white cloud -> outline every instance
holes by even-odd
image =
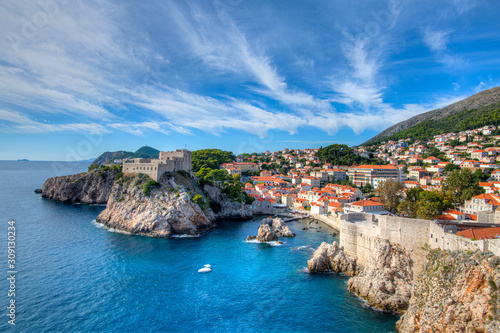
[[[423,40],[425,44],[431,51],[436,53],[445,51],[447,47],[449,40],[449,36],[452,31],[442,31],[432,30],[428,26],[423,32]]]

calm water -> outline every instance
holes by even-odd
[[[289,224],[298,237],[286,240],[283,246],[245,243],[246,235],[256,235],[259,221],[241,222],[226,221],[202,238],[154,239],[109,232],[92,222],[103,208],[98,206],[67,205],[46,200],[33,193],[34,188],[41,188],[45,179],[51,176],[87,171],[87,163],[17,162],[0,162],[0,197],[2,222],[0,239],[2,276],[0,283],[1,304],[0,331],[34,332],[149,331],[193,332],[204,331],[231,332],[316,332],[320,331],[343,332],[393,332],[397,317],[380,313],[363,307],[361,301],[346,291],[347,278],[339,275],[307,275],[304,270],[313,251],[322,241],[332,242],[334,238],[326,233],[314,230],[302,231],[305,222],[296,222]],[[17,314],[15,328],[7,324],[7,296],[7,219],[17,220],[17,290],[16,294]],[[209,275],[196,273],[205,264],[211,264],[214,269]]]

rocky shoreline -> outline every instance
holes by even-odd
[[[308,269],[311,273],[332,272],[340,272],[353,276],[348,280],[347,289],[365,300],[372,307],[387,312],[403,314],[397,324],[398,331],[403,332],[500,332],[500,258],[490,253],[478,251],[445,251],[435,250],[429,251],[425,270],[416,277],[413,271],[413,263],[408,252],[399,245],[378,239],[375,250],[363,268],[356,264],[356,258],[349,257],[336,241],[332,244],[323,242],[308,261]]]

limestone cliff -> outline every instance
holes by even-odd
[[[101,204],[106,204],[110,195],[117,171],[111,170],[106,171],[95,171],[66,176],[55,177],[47,179],[42,188],[42,197],[47,198],[66,203]]]
[[[469,252],[457,251],[453,252],[436,250],[430,252],[425,270],[414,283],[412,295],[408,310],[397,323],[397,328],[402,332],[500,332],[500,324],[499,317],[500,259],[488,253],[480,252]]]
[[[100,213],[96,220],[108,227],[133,233],[156,237],[168,237],[175,234],[182,234],[195,235],[214,227],[216,218],[212,210],[207,207],[201,208],[199,203],[195,203],[192,199],[195,194],[200,194],[203,198],[203,204],[207,202],[200,189],[195,185],[195,181],[176,173],[172,175],[163,175],[158,183],[153,182],[146,176],[125,177],[117,181],[113,187],[105,210]],[[149,181],[152,186],[147,186]]]
[[[357,275],[348,280],[348,289],[367,301],[372,306],[385,311],[400,312],[407,310],[411,295],[411,288],[413,281],[412,262],[408,253],[401,246],[391,244],[385,240],[378,240],[374,251],[366,263],[365,267]]]
[[[355,275],[358,271],[356,264],[356,260],[348,256],[336,241],[330,244],[323,242],[315,252],[310,260],[308,260],[308,270],[314,273],[327,272],[331,271],[336,272],[343,272],[350,275]]]
[[[209,198],[211,202],[215,203],[221,207],[215,212],[216,218],[221,219],[251,219],[253,215],[250,209],[245,204],[241,204],[227,198],[226,194],[222,193],[221,189],[217,187],[213,186],[205,185],[203,188],[204,194]]]

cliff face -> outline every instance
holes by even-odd
[[[206,185],[203,188],[204,193],[211,201],[220,204],[220,211],[215,214],[217,219],[251,219],[253,215],[250,209],[245,205],[228,199],[226,195],[217,187]]]
[[[100,204],[104,204],[108,201],[117,171],[110,170],[101,172],[95,171],[67,176],[63,176],[50,178],[44,183],[42,190],[42,197],[47,198],[66,203]]]
[[[193,181],[176,173],[175,176],[163,176],[157,186],[150,186],[148,195],[144,189],[150,179],[146,177],[127,177],[117,181],[113,187],[105,210],[97,217],[97,221],[108,227],[129,232],[156,237],[166,237],[176,234],[182,234],[195,235],[214,227],[216,218],[212,211],[206,207],[202,210],[199,204],[193,202],[192,197],[196,194],[201,194],[199,188],[194,185]],[[183,182],[182,186],[176,182]]]
[[[113,187],[105,210],[97,217],[97,221],[108,227],[129,232],[155,237],[168,237],[175,234],[195,235],[212,228],[216,225],[215,220],[222,218],[230,218],[243,219],[252,217],[250,210],[243,204],[231,201],[218,188],[212,187],[206,192],[201,189],[195,180],[186,174],[177,172],[169,174],[164,174],[157,183],[153,182],[151,186],[146,186],[151,180],[145,176],[124,177],[117,181]],[[221,207],[220,213],[215,214],[210,207],[210,202],[215,203]],[[194,196],[199,196],[198,203],[194,202]]]
[[[429,255],[429,261],[424,271],[418,278],[413,287],[412,297],[407,311],[397,323],[397,328],[402,332],[500,332],[500,325],[499,316],[500,258],[481,252],[468,253],[460,251],[453,252],[443,251],[432,251]]]
[[[344,251],[342,246],[341,248],[336,241],[330,244],[323,242],[315,252],[310,260],[308,260],[308,269],[310,272],[317,273],[332,271],[337,272],[343,272],[350,275],[355,275],[358,273],[358,269],[356,265],[356,260],[348,256]]]
[[[392,245],[388,241],[380,240],[365,266],[361,271],[358,276],[352,277],[348,282],[348,289],[367,301],[372,306],[385,311],[401,312],[407,309],[411,294],[411,288],[413,281],[412,262],[408,254],[403,248],[398,245]]]

